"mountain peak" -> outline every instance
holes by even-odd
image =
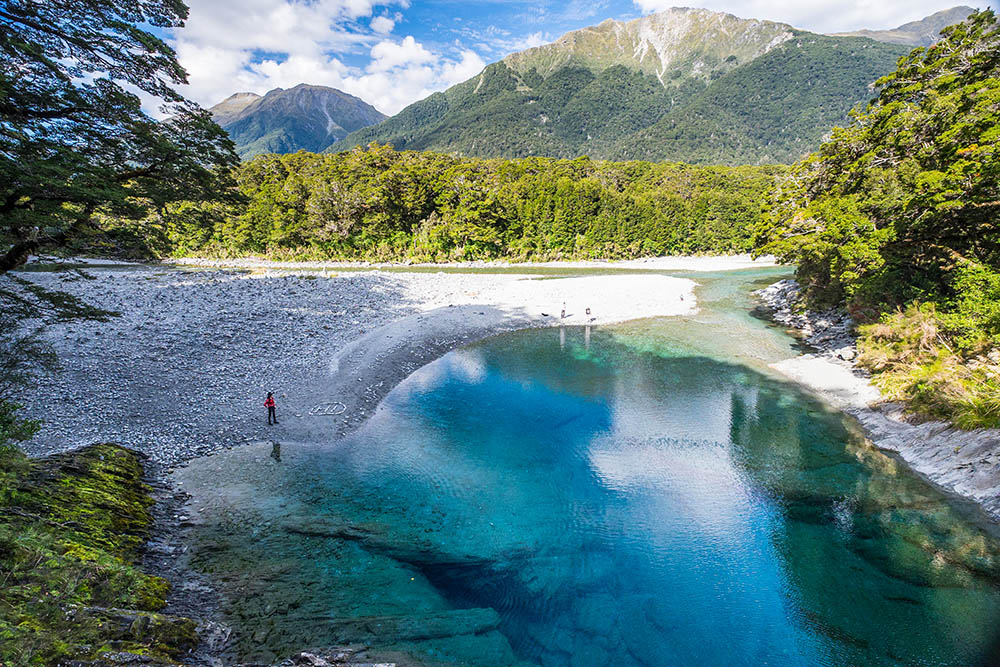
[[[241,156],[245,158],[268,152],[285,153],[302,149],[319,152],[351,132],[382,121],[387,118],[365,101],[337,89],[324,86],[301,83],[288,89],[276,88],[261,96],[251,93],[237,93],[210,109],[216,122],[230,133]]]
[[[749,62],[796,35],[795,29],[786,24],[753,19],[742,19],[730,14],[697,8],[675,7],[625,22],[609,19],[597,25],[570,32],[552,43],[509,55],[502,61],[515,71],[524,75],[533,69],[544,77],[566,66],[582,67],[598,73],[613,65],[623,65],[631,70],[655,76],[666,86],[670,79],[695,77],[707,78],[720,63]]]
[[[816,147],[831,126],[844,121],[852,107],[871,98],[871,83],[888,72],[908,48],[859,38],[837,38],[799,30],[786,23],[753,19],[697,8],[677,7],[628,21],[611,20],[567,33],[554,42],[511,54],[468,80],[415,103],[379,125],[357,131],[330,148],[333,152],[376,141],[403,150],[431,150],[482,157],[517,157],[533,155],[573,158],[676,160],[709,163],[742,163],[793,162]]]
[[[260,95],[252,92],[238,92],[231,95],[221,102],[219,104],[224,104],[235,101],[248,100],[252,101],[261,97]]]
[[[221,102],[215,105],[209,109],[214,119],[218,124],[223,125],[229,122],[244,110],[247,106],[260,99],[260,95],[250,92],[238,92],[228,97]]]

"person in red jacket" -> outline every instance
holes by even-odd
[[[268,392],[267,397],[264,404],[267,408],[268,414],[268,425],[278,424],[276,417],[275,407],[275,403],[272,392]]]

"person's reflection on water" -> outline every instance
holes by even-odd
[[[277,462],[281,462],[281,447],[280,442],[274,441],[272,444],[272,451],[270,456]]]

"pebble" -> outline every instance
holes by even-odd
[[[797,282],[789,279],[779,281],[754,293],[771,312],[772,318],[777,322],[796,330],[806,343],[822,352],[846,361],[852,361],[856,356],[856,347],[853,319],[845,312],[836,310],[820,311],[799,310],[800,296],[800,288]]]

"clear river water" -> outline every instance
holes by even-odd
[[[395,387],[366,425],[341,441],[243,447],[195,462],[176,473],[195,500],[191,564],[212,577],[223,594],[223,611],[235,630],[234,658],[269,661],[307,647],[365,643],[388,661],[406,654],[426,664],[509,665],[977,665],[995,660],[1000,630],[1000,546],[995,529],[977,509],[946,495],[867,442],[848,419],[769,371],[767,363],[796,354],[792,338],[752,315],[751,289],[776,279],[777,270],[697,275],[700,311],[696,316],[636,322],[616,327],[529,330],[505,334],[445,355]]]

